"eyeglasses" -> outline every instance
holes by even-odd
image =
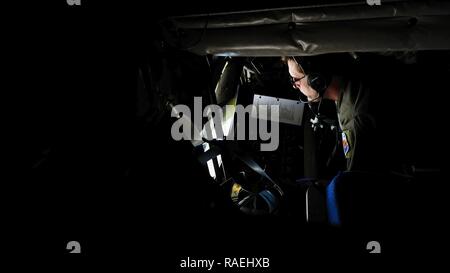
[[[291,75],[290,80],[292,84],[292,85],[296,85],[294,84],[307,76],[306,75],[305,71],[302,66],[297,60],[294,56],[291,57],[292,59],[296,64],[298,68],[303,75],[303,77],[297,78],[292,77]]]
[[[291,76],[290,75],[290,80],[292,85],[295,86],[295,83],[301,80],[307,76],[305,74],[304,76],[299,78],[295,78]]]

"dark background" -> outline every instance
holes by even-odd
[[[12,113],[17,145],[13,145],[14,155],[10,161],[18,161],[21,167],[4,181],[7,186],[6,211],[11,218],[11,235],[5,235],[14,242],[7,252],[25,257],[36,257],[43,261],[56,259],[71,264],[100,263],[113,260],[112,265],[128,259],[151,269],[161,265],[169,271],[176,271],[179,257],[267,256],[273,259],[273,269],[286,267],[303,268],[324,266],[323,260],[338,257],[342,261],[360,259],[375,262],[396,260],[401,256],[422,256],[425,248],[428,254],[438,252],[436,234],[414,227],[410,230],[397,230],[390,234],[345,232],[323,227],[304,226],[300,220],[293,218],[248,218],[220,208],[212,216],[210,207],[225,205],[223,193],[209,183],[208,178],[192,158],[190,145],[172,141],[170,135],[170,122],[162,122],[158,126],[145,127],[137,117],[137,75],[139,64],[147,59],[146,50],[152,43],[151,37],[159,36],[154,23],[168,15],[274,7],[270,4],[260,4],[238,1],[224,3],[200,2],[175,2],[163,7],[160,3],[134,4],[86,1],[81,0],[83,5],[70,7],[63,0],[54,5],[47,3],[24,4],[14,8],[14,16],[8,22],[15,28],[11,32],[14,52],[9,56],[13,61],[10,68],[14,73],[11,92],[18,103]],[[374,258],[367,256],[364,244],[369,240],[379,240],[383,246],[383,256]],[[78,258],[68,255],[64,246],[71,240],[79,240],[83,252]],[[283,6],[295,6],[299,1],[290,1]],[[201,186],[193,185],[198,180]]]

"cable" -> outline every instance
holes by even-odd
[[[184,50],[190,50],[192,49],[199,44],[202,40],[205,34],[209,23],[209,19],[210,15],[208,14],[206,18],[206,20],[203,28],[199,38],[196,42],[189,46],[182,48]]]
[[[318,117],[319,115],[320,117],[320,110],[321,104],[323,99],[321,98],[320,98],[318,107],[317,108],[317,113],[315,113],[311,105],[311,103],[308,103],[308,105],[313,114]]]

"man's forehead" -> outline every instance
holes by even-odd
[[[304,75],[301,69],[297,63],[293,60],[289,60],[288,63],[289,72],[291,75],[295,75],[302,76]]]

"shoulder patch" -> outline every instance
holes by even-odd
[[[342,132],[342,142],[344,154],[346,158],[349,158],[350,156],[350,148],[351,150],[349,139],[348,132],[349,134],[348,130],[346,130]]]

